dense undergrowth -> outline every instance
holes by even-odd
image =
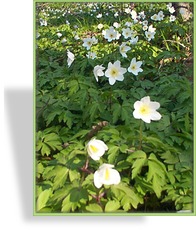
[[[193,17],[191,13],[192,7],[190,2],[189,8],[180,8],[175,5],[158,2],[158,3],[36,3],[36,78],[35,82],[36,102],[36,212],[49,213],[97,213],[106,212],[127,213],[164,212],[171,213],[180,210],[186,210],[193,211],[193,80],[192,49]],[[148,95],[151,100],[160,104],[158,111],[161,115],[161,119],[152,120],[150,124],[133,116],[135,102],[140,100]],[[108,185],[104,184],[99,188],[95,187],[94,174],[102,164],[112,164],[120,176],[120,183]],[[103,141],[108,148],[99,160],[93,160],[87,150],[87,144],[94,138]],[[115,67],[116,60],[120,63],[120,67]],[[96,66],[100,72],[94,71]],[[185,12],[188,17],[184,18]]]

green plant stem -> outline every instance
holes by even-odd
[[[141,119],[140,121],[140,128],[139,141],[140,141],[139,145],[139,149],[143,148],[142,147],[143,131],[142,123],[143,123]]]
[[[162,30],[161,29],[161,33],[165,43],[167,50],[170,51],[170,49],[166,39]]]

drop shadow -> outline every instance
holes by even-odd
[[[33,89],[23,89],[25,88],[18,89],[8,88],[4,90],[5,110],[6,115],[8,119],[8,128],[11,141],[13,158],[15,165],[15,171],[16,177],[18,181],[18,191],[20,195],[19,199],[21,204],[21,209],[22,217],[25,222],[32,223],[43,223],[50,222],[48,223],[59,222],[71,224],[73,223],[79,224],[94,223],[107,224],[111,222],[113,224],[123,223],[127,224],[135,222],[143,224],[142,223],[146,220],[145,216],[63,216],[34,216],[33,211],[33,201],[34,187],[33,182],[34,174],[33,176],[34,171],[33,134]]]

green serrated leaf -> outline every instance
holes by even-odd
[[[132,179],[133,179],[140,173],[142,168],[145,164],[147,160],[145,159],[147,158],[138,158],[140,159],[136,159],[133,164],[132,167]]]
[[[86,206],[86,210],[93,213],[98,213],[103,212],[103,211],[100,205],[99,205],[95,203],[96,204],[88,204],[90,205]]]
[[[51,194],[51,189],[47,189],[47,190],[42,191],[39,196],[37,200],[37,211],[39,211],[46,206],[46,204]]]
[[[110,200],[112,201],[108,201],[106,204],[105,208],[105,212],[114,212],[120,208],[120,202],[116,200]]]

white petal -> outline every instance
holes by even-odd
[[[151,120],[160,120],[162,116],[161,115],[159,112],[155,111],[151,114]]]
[[[150,102],[149,106],[151,107],[149,108],[156,110],[160,108],[160,103],[156,102]]]
[[[150,102],[150,97],[148,96],[144,97],[140,100],[143,102],[143,103],[148,105]]]
[[[102,185],[101,181],[100,183],[100,178],[99,171],[96,171],[94,174],[94,185],[98,188],[100,188]]]
[[[137,63],[137,67],[140,67],[142,65],[142,61],[138,61]]]
[[[116,79],[116,80],[121,81],[125,80],[124,79],[124,76],[123,75],[119,75]]]
[[[116,79],[112,77],[109,78],[109,83],[110,85],[114,85],[116,81]]]
[[[134,118],[139,119],[141,119],[141,114],[137,111],[139,110],[134,110],[133,113]]]
[[[136,101],[134,104],[134,109],[139,110],[139,109],[143,104],[144,103],[140,101]]]
[[[114,184],[119,184],[121,179],[120,175],[118,171],[114,169],[110,169],[111,179],[111,183]]]
[[[143,116],[141,118],[144,122],[149,123],[151,123],[151,116],[147,115]]]
[[[119,70],[120,66],[120,61],[118,59],[115,63],[114,61],[114,66],[118,68]]]

